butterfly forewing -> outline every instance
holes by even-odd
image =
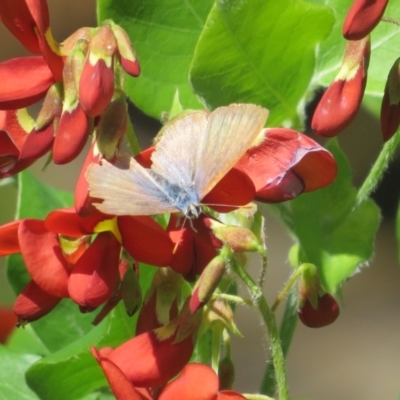
[[[95,206],[101,211],[107,214],[118,215],[151,215],[169,212],[174,212],[179,211],[172,205],[174,200],[170,198],[161,181],[157,181],[151,173],[131,158],[129,169],[121,169],[114,166],[106,161],[101,165],[91,165],[88,170],[87,177],[91,197],[103,199],[103,203],[95,203]]]
[[[229,106],[216,109],[209,117],[205,132],[200,146],[198,150],[197,160],[198,160],[195,173],[195,186],[200,198],[203,198],[236,163],[252,144],[264,126],[268,115],[268,110],[258,106],[250,104],[234,104]]]
[[[197,150],[202,143],[207,123],[209,112],[205,111],[196,111],[174,119],[163,129],[163,134],[160,139],[152,156],[152,169],[159,174],[164,177],[171,183],[184,188],[188,188],[193,186],[195,173],[198,167]]]

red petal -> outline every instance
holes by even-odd
[[[92,308],[97,307],[109,299],[115,290],[117,284],[119,272],[118,267],[121,247],[118,241],[112,233],[104,232],[99,234],[91,245],[79,259],[72,269],[68,284],[68,289],[70,297],[79,305]]]
[[[0,306],[0,343],[5,343],[12,332],[15,328],[17,324],[18,320],[17,317],[13,311],[9,308],[2,306]]]
[[[98,212],[87,217],[80,217],[73,208],[66,208],[64,209],[56,210],[49,213],[44,222],[46,229],[52,232],[76,238],[84,235],[93,234],[95,227],[99,222],[109,218],[103,214]]]
[[[249,149],[239,161],[236,166],[252,179],[257,191],[256,199],[260,201],[273,202],[284,201],[295,197],[304,191],[308,192],[325,186],[331,183],[337,174],[337,165],[332,155],[320,145],[305,135],[293,130],[284,128],[264,129],[264,141]]]
[[[253,183],[247,175],[238,169],[233,168],[220,180],[213,190],[204,197],[201,201],[202,204],[208,205],[213,209],[219,212],[229,212],[234,210],[238,207],[246,205],[254,199],[255,193],[255,188]]]
[[[129,380],[136,386],[144,387],[155,386],[163,384],[177,374],[189,360],[192,354],[194,347],[193,337],[190,335],[178,343],[175,343],[176,336],[174,335],[167,339],[163,340],[157,338],[155,331],[149,331],[141,334],[129,340],[117,348],[107,357],[118,366]]]
[[[21,252],[18,239],[18,229],[21,221],[14,221],[1,226],[0,227],[0,256],[4,256],[9,255],[15,253]]]
[[[210,367],[204,364],[196,363],[192,363],[185,366],[178,378],[169,383],[162,391],[158,400],[174,400],[178,399],[193,400],[215,400],[219,385],[218,377]]]
[[[45,291],[51,295],[58,297],[69,297],[67,288],[69,273],[68,265],[64,257],[58,241],[58,235],[48,231],[44,226],[44,222],[40,220],[28,219],[21,221],[19,227],[18,234],[21,251],[27,269],[33,280]]]
[[[114,91],[114,75],[112,67],[107,67],[103,59],[98,59],[94,66],[89,62],[90,58],[88,57],[81,75],[79,87],[79,101],[85,113],[91,117],[96,117],[102,113],[111,101]]]
[[[10,31],[30,52],[40,54],[40,48],[37,36],[35,30],[35,22],[28,8],[25,0],[2,0],[0,3],[0,18],[4,24]]]
[[[172,260],[174,246],[168,235],[155,221],[148,217],[144,216],[120,216],[118,219],[118,225],[122,238],[122,245],[136,261],[158,266],[168,266]]]
[[[64,111],[61,116],[54,141],[53,150],[53,160],[55,164],[63,164],[68,163],[75,159],[80,153],[84,147],[88,138],[89,126],[88,118],[80,106],[78,104],[75,109],[70,112],[68,111]]]
[[[38,319],[49,313],[61,300],[61,297],[51,295],[39,287],[34,281],[30,281],[17,298],[14,304],[13,309],[14,313],[16,314],[20,321],[33,321]]]
[[[45,154],[50,150],[54,140],[54,127],[52,123],[45,128],[39,131],[34,130],[28,135],[26,140],[21,150],[19,160],[32,159],[36,160]]]
[[[178,217],[172,213],[167,229],[167,231],[172,241],[175,245],[173,253],[173,259],[170,265],[171,268],[180,273],[184,274],[188,274],[192,271],[195,260],[193,236],[195,236],[189,225],[182,227]]]
[[[343,36],[348,40],[359,40],[365,37],[375,28],[380,21],[389,0],[355,0],[348,12],[343,25]]]
[[[87,216],[93,213],[96,213],[96,208],[92,204],[93,199],[90,198],[88,190],[89,186],[86,176],[87,168],[92,164],[99,164],[101,159],[101,154],[95,154],[96,142],[93,142],[89,150],[86,158],[81,170],[75,187],[74,206],[77,213],[82,216]]]
[[[139,393],[132,384],[118,367],[106,357],[101,355],[99,351],[93,347],[91,347],[91,351],[93,355],[97,360],[102,369],[113,392],[117,400],[151,400],[151,397],[145,396]]]
[[[26,57],[13,59],[0,63],[0,82],[2,82],[0,89],[0,109],[19,109],[30,105],[36,102],[43,97],[49,88],[55,81],[51,72],[45,61],[42,57]]]

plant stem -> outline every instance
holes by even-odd
[[[295,285],[293,285],[290,291],[286,304],[285,310],[280,327],[279,334],[280,332],[281,345],[284,356],[286,357],[291,343],[298,320],[297,315],[297,289]],[[270,361],[267,366],[264,375],[261,387],[261,392],[268,395],[273,395],[275,391],[275,372],[274,363]]]
[[[366,200],[376,187],[378,184],[390,162],[400,141],[400,135],[399,130],[389,141],[384,144],[383,148],[371,169],[368,175],[364,181],[357,194],[357,205],[359,205],[365,200]]]
[[[272,311],[275,312],[280,303],[287,297],[293,285],[298,278],[304,271],[305,267],[306,269],[306,264],[302,264],[304,265],[299,266],[292,274],[289,279],[286,283],[284,287],[279,294],[272,307],[271,308]]]
[[[260,311],[262,317],[266,325],[268,332],[272,357],[274,364],[277,389],[280,400],[288,400],[289,396],[288,387],[286,379],[286,374],[285,361],[281,345],[280,338],[274,314],[269,307],[263,294],[261,289],[250,276],[239,264],[232,256],[232,266],[234,270],[242,280],[244,282],[250,293],[254,303]]]

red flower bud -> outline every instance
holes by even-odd
[[[111,27],[114,33],[117,44],[119,54],[122,68],[129,74],[135,77],[140,75],[140,68],[138,60],[129,37],[124,29],[119,26],[115,24],[112,24]]]
[[[92,38],[89,45],[89,49],[80,80],[79,89],[79,101],[86,114],[91,117],[95,117],[101,114],[105,109],[111,100],[114,92],[114,65],[113,58],[117,49],[117,45],[113,31],[107,24],[98,29]]]
[[[380,120],[382,133],[384,141],[389,140],[397,130],[400,124],[400,58],[398,58],[393,65],[390,71],[386,82],[384,94],[382,101]]]
[[[355,0],[348,12],[343,25],[343,36],[348,40],[359,40],[367,36],[375,27],[379,23],[389,0]]]
[[[311,328],[318,328],[326,326],[331,324],[338,318],[340,310],[335,298],[328,293],[323,294],[325,295],[318,296],[318,305],[314,308],[309,300],[307,300],[302,307],[298,312],[298,315],[303,324]]]
[[[325,92],[320,101],[314,113],[311,125],[316,134],[325,137],[332,137],[339,133],[353,120],[357,113],[361,103],[366,83],[368,66],[370,53],[370,41],[368,37],[358,41],[349,41],[347,44],[340,72]]]

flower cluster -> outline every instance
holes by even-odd
[[[55,42],[51,34],[46,1],[5,0],[0,3],[0,17],[7,27],[34,56],[11,60],[0,64],[0,77],[4,84],[0,89],[0,177],[8,177],[26,168],[50,150],[54,164],[70,163],[80,152],[90,136],[92,143],[76,185],[74,207],[52,211],[44,220],[29,218],[12,222],[0,227],[0,255],[21,254],[30,278],[29,282],[18,296],[13,309],[21,324],[39,319],[48,313],[63,299],[71,299],[84,313],[104,306],[93,322],[99,323],[121,299],[129,316],[140,309],[135,336],[116,348],[92,349],[92,353],[101,367],[117,399],[152,399],[193,398],[192,393],[200,392],[205,400],[244,399],[240,394],[220,385],[214,371],[204,364],[189,363],[202,322],[222,324],[224,329],[236,332],[229,304],[215,300],[214,294],[220,290],[230,262],[236,254],[251,251],[265,251],[258,235],[252,231],[251,223],[254,212],[242,207],[253,201],[272,203],[282,202],[328,185],[336,178],[337,166],[332,155],[312,139],[294,130],[283,128],[262,129],[257,139],[232,168],[201,201],[211,209],[190,222],[172,214],[165,230],[150,216],[108,215],[95,208],[89,195],[86,171],[91,164],[101,164],[104,159],[115,165],[121,162],[119,149],[127,129],[127,108],[123,86],[123,71],[134,76],[139,76],[139,65],[131,43],[124,30],[110,21],[98,28],[80,28],[62,43]],[[142,304],[138,278],[138,263],[150,264],[159,268]],[[358,65],[366,56],[367,40],[350,50],[353,64]],[[244,223],[222,224],[218,213],[227,213],[238,209]],[[152,147],[136,155],[137,162],[146,168],[151,167]],[[24,107],[43,99],[43,104],[36,121],[32,120]],[[183,290],[184,281],[194,283],[190,294]]]
[[[347,41],[340,71],[323,95],[314,113],[311,125],[316,134],[326,137],[337,136],[355,117],[361,104],[366,84],[369,59],[371,50],[370,33],[380,22],[389,0],[354,0],[343,24],[343,36]],[[387,79],[381,106],[381,129],[384,141],[389,140],[397,130],[400,124],[400,78],[399,59],[397,59],[392,66]]]

